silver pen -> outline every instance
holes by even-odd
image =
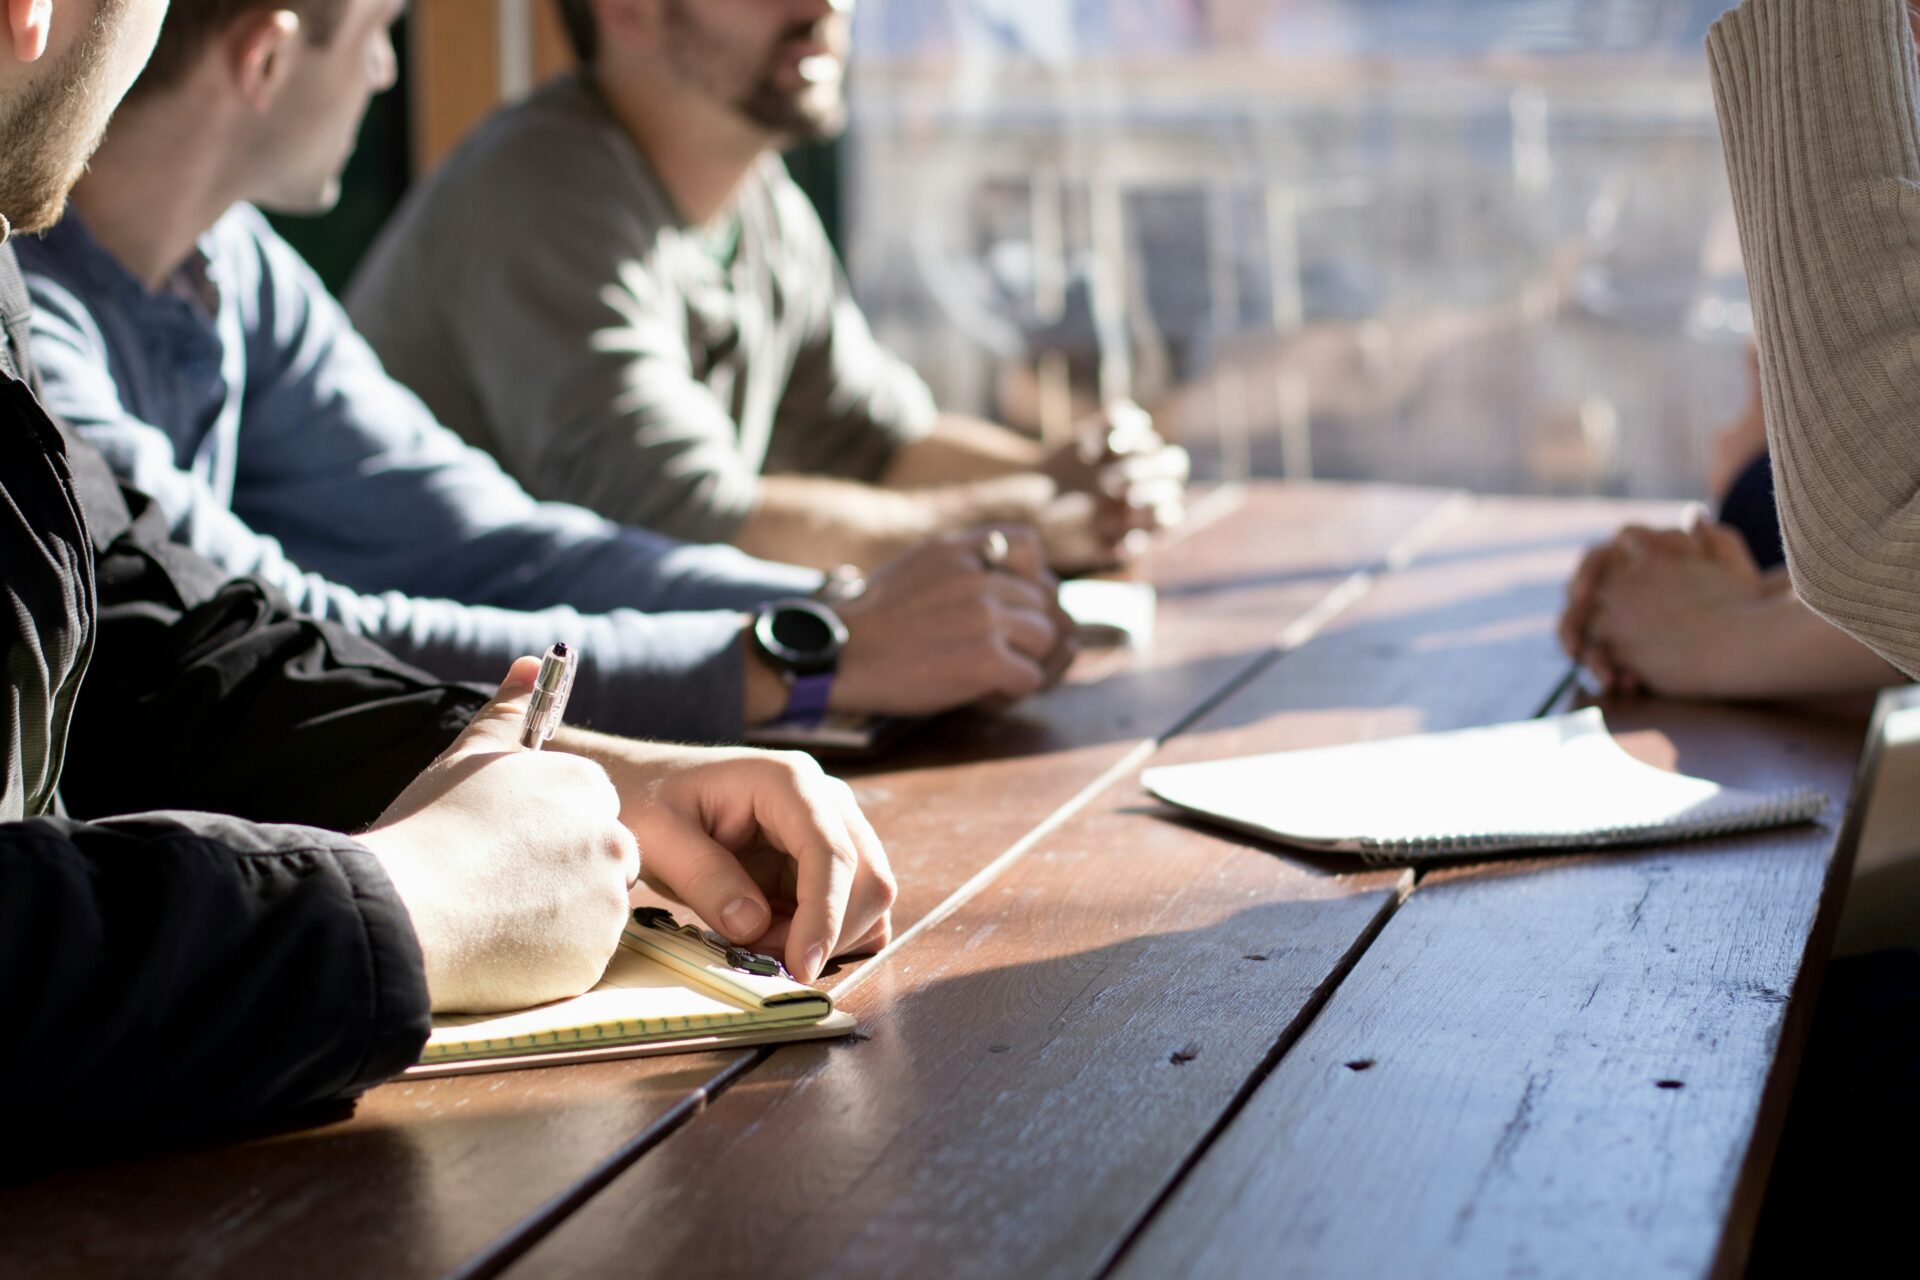
[[[577,655],[565,642],[557,642],[544,654],[529,703],[521,740],[522,747],[537,751],[553,736],[561,724],[574,680]]]

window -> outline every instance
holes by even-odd
[[[1701,42],[1722,0],[864,0],[857,12],[844,213],[847,267],[880,335],[924,371],[949,406],[991,412],[1054,436],[1104,395],[1133,394],[1213,472],[1410,481],[1508,491],[1690,496],[1702,491],[1712,429],[1743,406],[1749,317]]]

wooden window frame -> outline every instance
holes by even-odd
[[[412,118],[412,162],[415,175],[430,171],[477,125],[505,103],[559,73],[571,69],[575,61],[553,0],[416,0],[410,11],[408,48]]]

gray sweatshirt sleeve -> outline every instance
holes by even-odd
[[[1916,52],[1903,0],[1750,0],[1715,24],[1707,43],[1761,352],[1763,399],[1791,575],[1796,590],[1811,607],[1911,675],[1920,674],[1920,248],[1920,121],[1916,121]]]

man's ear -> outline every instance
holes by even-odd
[[[256,110],[264,110],[271,106],[290,74],[296,40],[300,37],[301,24],[298,14],[288,9],[265,9],[242,14],[221,38],[220,45],[233,81],[243,99]]]
[[[52,0],[7,0],[10,44],[14,55],[20,62],[33,62],[43,56],[48,45],[52,16]]]

